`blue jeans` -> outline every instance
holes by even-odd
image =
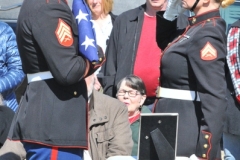
[[[224,160],[240,160],[240,136],[231,134],[229,133],[223,133],[223,146],[225,157],[224,155]]]
[[[83,151],[82,149],[74,148],[64,148],[50,147],[42,145],[30,143],[26,143],[24,142],[23,144],[25,149],[27,153],[26,159],[29,160],[83,160]]]

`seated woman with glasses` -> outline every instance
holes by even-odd
[[[132,151],[132,156],[137,156],[138,145],[139,127],[139,123],[140,113],[151,113],[151,112],[146,106],[142,106],[146,98],[146,90],[143,80],[138,77],[134,75],[129,75],[122,79],[117,85],[117,93],[116,97],[122,102],[125,103],[128,108],[128,114],[130,125],[132,132],[132,137],[134,144]]]

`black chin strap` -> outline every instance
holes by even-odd
[[[193,6],[190,10],[193,12],[197,5],[199,1],[200,0],[196,0]]]

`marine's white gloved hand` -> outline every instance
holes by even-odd
[[[164,18],[170,21],[172,21],[176,19],[179,15],[179,14],[183,13],[186,9],[182,8],[182,1],[180,0],[168,0],[168,4],[167,5],[166,10],[163,16],[164,16]]]
[[[106,159],[107,160],[137,160],[131,156],[113,156]]]
[[[190,160],[199,160],[199,158],[194,154],[193,153],[190,157]]]

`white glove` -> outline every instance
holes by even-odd
[[[108,158],[106,159],[108,160],[137,160],[131,156],[113,156]]]
[[[179,15],[179,14],[183,13],[186,9],[185,10],[182,6],[182,1],[180,0],[168,0],[168,2],[165,13],[164,13],[163,17],[168,20],[171,21],[175,20]]]
[[[199,160],[199,158],[194,154],[193,153],[190,157],[190,160]]]
[[[176,160],[199,160],[199,158],[194,154],[193,154],[188,158],[189,157],[184,157],[178,156],[174,159]]]

